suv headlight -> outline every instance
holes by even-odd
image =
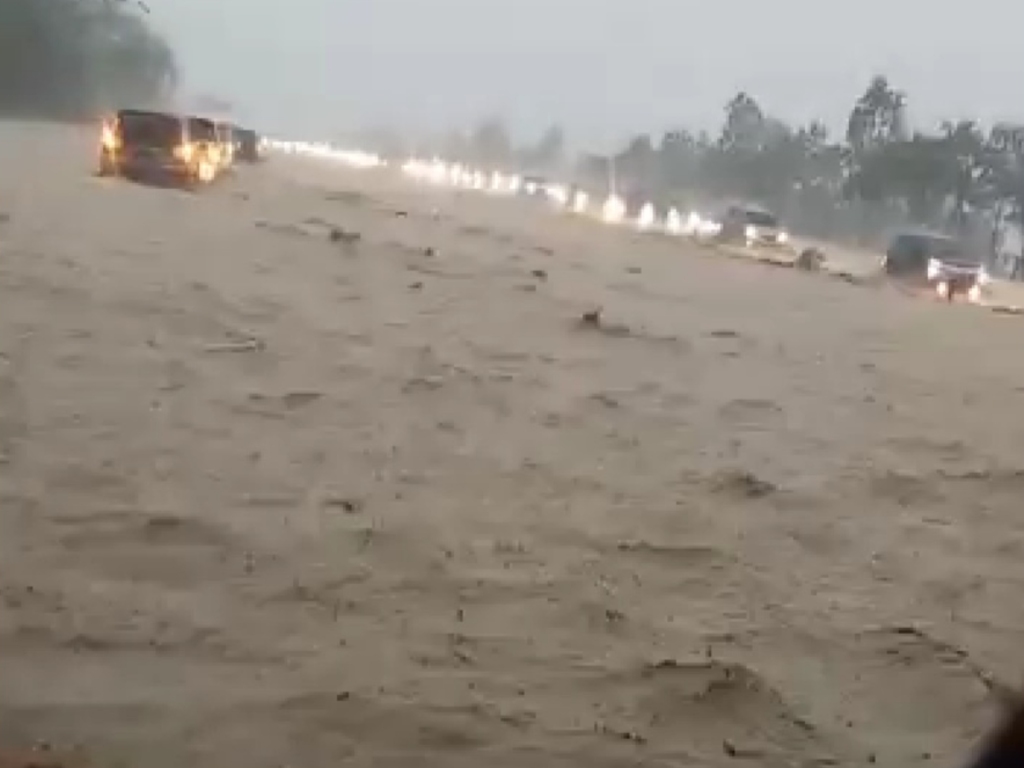
[[[101,143],[103,147],[109,151],[116,151],[119,147],[119,141],[117,133],[109,124],[103,124],[101,131]]]
[[[988,285],[991,281],[991,277],[985,268],[981,267],[978,272],[977,277],[977,283],[982,286]]]
[[[927,265],[927,277],[930,281],[936,278],[941,274],[941,265],[939,261],[933,258],[930,258]]]
[[[747,225],[744,230],[746,239],[752,240],[756,238],[757,234],[756,228],[752,225]]]
[[[788,232],[784,230],[780,230],[777,237],[777,241],[781,244],[784,244],[788,242],[789,238]]]

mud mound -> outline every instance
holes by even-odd
[[[775,766],[954,765],[990,723],[998,682],[1020,677],[1024,540],[1017,412],[1024,406],[1019,327],[984,312],[953,312],[888,291],[851,291],[829,281],[702,255],[684,238],[665,243],[493,201],[410,188],[396,176],[280,157],[192,197],[89,178],[96,135],[0,124],[0,194],[5,212],[0,282],[0,746],[83,747],[93,765],[156,768],[334,768],[340,765],[480,767]],[[665,656],[685,661],[638,665]]]
[[[0,768],[87,768],[87,762],[77,757],[52,753],[47,749],[17,751],[0,751]]]
[[[838,757],[816,727],[801,716],[756,670],[741,664],[710,660],[687,662],[666,660],[613,676],[619,694],[601,708],[606,727],[633,734],[659,752],[683,751],[697,762],[713,762],[723,755],[756,759],[763,766],[783,765],[792,759],[807,760]]]
[[[736,498],[747,499],[758,499],[770,496],[780,490],[776,484],[757,475],[752,471],[741,469],[729,469],[720,472],[706,479],[706,485],[715,493]]]

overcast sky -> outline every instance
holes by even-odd
[[[863,0],[841,3],[830,0],[556,0],[149,0],[153,21],[173,42],[191,92],[211,92],[234,100],[242,117],[273,129],[326,137],[343,130],[380,124],[426,131],[467,124],[486,114],[504,115],[516,133],[536,133],[553,120],[564,124],[574,144],[605,145],[635,132],[684,124],[717,129],[725,101],[739,89],[748,90],[771,113],[794,121],[820,116],[833,128],[842,128],[851,105],[874,73],[884,73],[910,96],[911,122],[922,127],[947,117],[1024,120],[1024,0],[976,0],[970,4],[940,0]]]

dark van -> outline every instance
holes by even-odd
[[[177,114],[143,110],[123,109],[104,120],[101,130],[98,173],[102,176],[122,176],[153,180],[169,180],[189,186],[201,182],[211,181],[215,171],[208,158],[196,145],[191,134],[188,120]]]
[[[905,283],[909,283],[932,290],[940,297],[950,301],[960,294],[973,302],[980,300],[983,289],[990,280],[979,253],[967,247],[958,239],[939,233],[922,230],[897,232],[892,238],[883,261],[883,268],[887,276]]]

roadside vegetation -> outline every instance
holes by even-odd
[[[172,49],[147,23],[146,7],[121,0],[0,0],[0,117],[69,120],[89,119],[98,112],[118,104],[157,106],[167,101],[177,85],[177,67]]]

